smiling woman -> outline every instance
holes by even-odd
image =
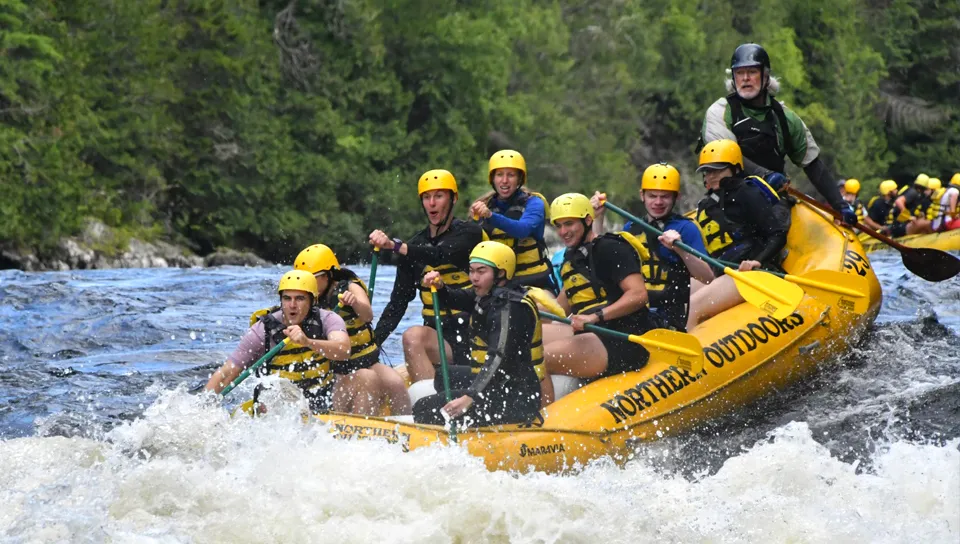
[[[493,154],[489,160],[488,179],[492,191],[473,203],[471,209],[474,220],[478,220],[489,239],[506,245],[514,250],[517,256],[516,283],[540,288],[556,292],[544,238],[544,230],[547,219],[547,202],[544,196],[525,187],[527,179],[527,168],[525,159],[519,152],[512,150],[502,150]]]

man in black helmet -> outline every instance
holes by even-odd
[[[819,158],[820,150],[809,130],[796,113],[782,105],[773,97],[779,89],[779,82],[770,75],[770,60],[766,51],[758,44],[742,44],[735,50],[731,62],[732,79],[727,82],[730,94],[716,101],[706,112],[701,133],[701,145],[715,140],[730,139],[737,141],[743,151],[744,171],[747,176],[755,175],[766,179],[771,186],[778,187],[784,184],[785,161],[786,157],[802,168],[812,183],[834,209],[842,213],[845,222],[852,225],[856,223],[856,213],[852,206],[843,200],[832,176]]]

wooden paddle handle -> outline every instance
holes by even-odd
[[[800,199],[814,207],[828,213],[838,220],[843,222],[842,215],[834,209],[791,187],[788,187],[788,192],[793,196]],[[910,249],[905,246],[859,222],[857,222],[854,226],[863,232],[874,238],[883,242],[899,250],[903,250]]]

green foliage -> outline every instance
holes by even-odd
[[[272,259],[288,261],[302,246],[320,241],[333,245],[345,261],[367,256],[366,234],[376,227],[405,238],[425,225],[414,187],[420,173],[433,167],[453,170],[462,189],[458,213],[487,188],[486,160],[497,148],[516,148],[528,158],[530,186],[550,198],[563,192],[603,190],[628,205],[636,196],[640,173],[651,162],[671,161],[684,172],[686,203],[703,191],[692,173],[696,158],[692,153],[705,109],[722,94],[731,51],[740,43],[754,40],[767,46],[784,89],[778,97],[803,116],[837,175],[871,182],[888,177],[911,177],[920,170],[948,179],[960,144],[960,118],[954,101],[960,81],[960,51],[953,41],[960,4],[922,0],[893,0],[882,5],[864,0],[710,0],[695,3],[681,0],[532,0],[464,2],[449,0],[78,0],[71,2],[0,0],[0,215],[0,246],[48,246],[79,230],[88,215],[117,228],[123,235],[185,239],[202,253],[223,246],[251,249]]]

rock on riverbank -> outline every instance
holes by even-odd
[[[204,257],[197,256],[187,248],[162,241],[147,242],[132,237],[121,251],[116,248],[116,233],[109,227],[98,221],[89,220],[81,236],[62,239],[56,247],[42,252],[4,248],[0,249],[0,269],[19,269],[25,271],[128,268],[175,267],[183,268],[228,265],[264,266],[270,263],[253,254],[224,248]]]

